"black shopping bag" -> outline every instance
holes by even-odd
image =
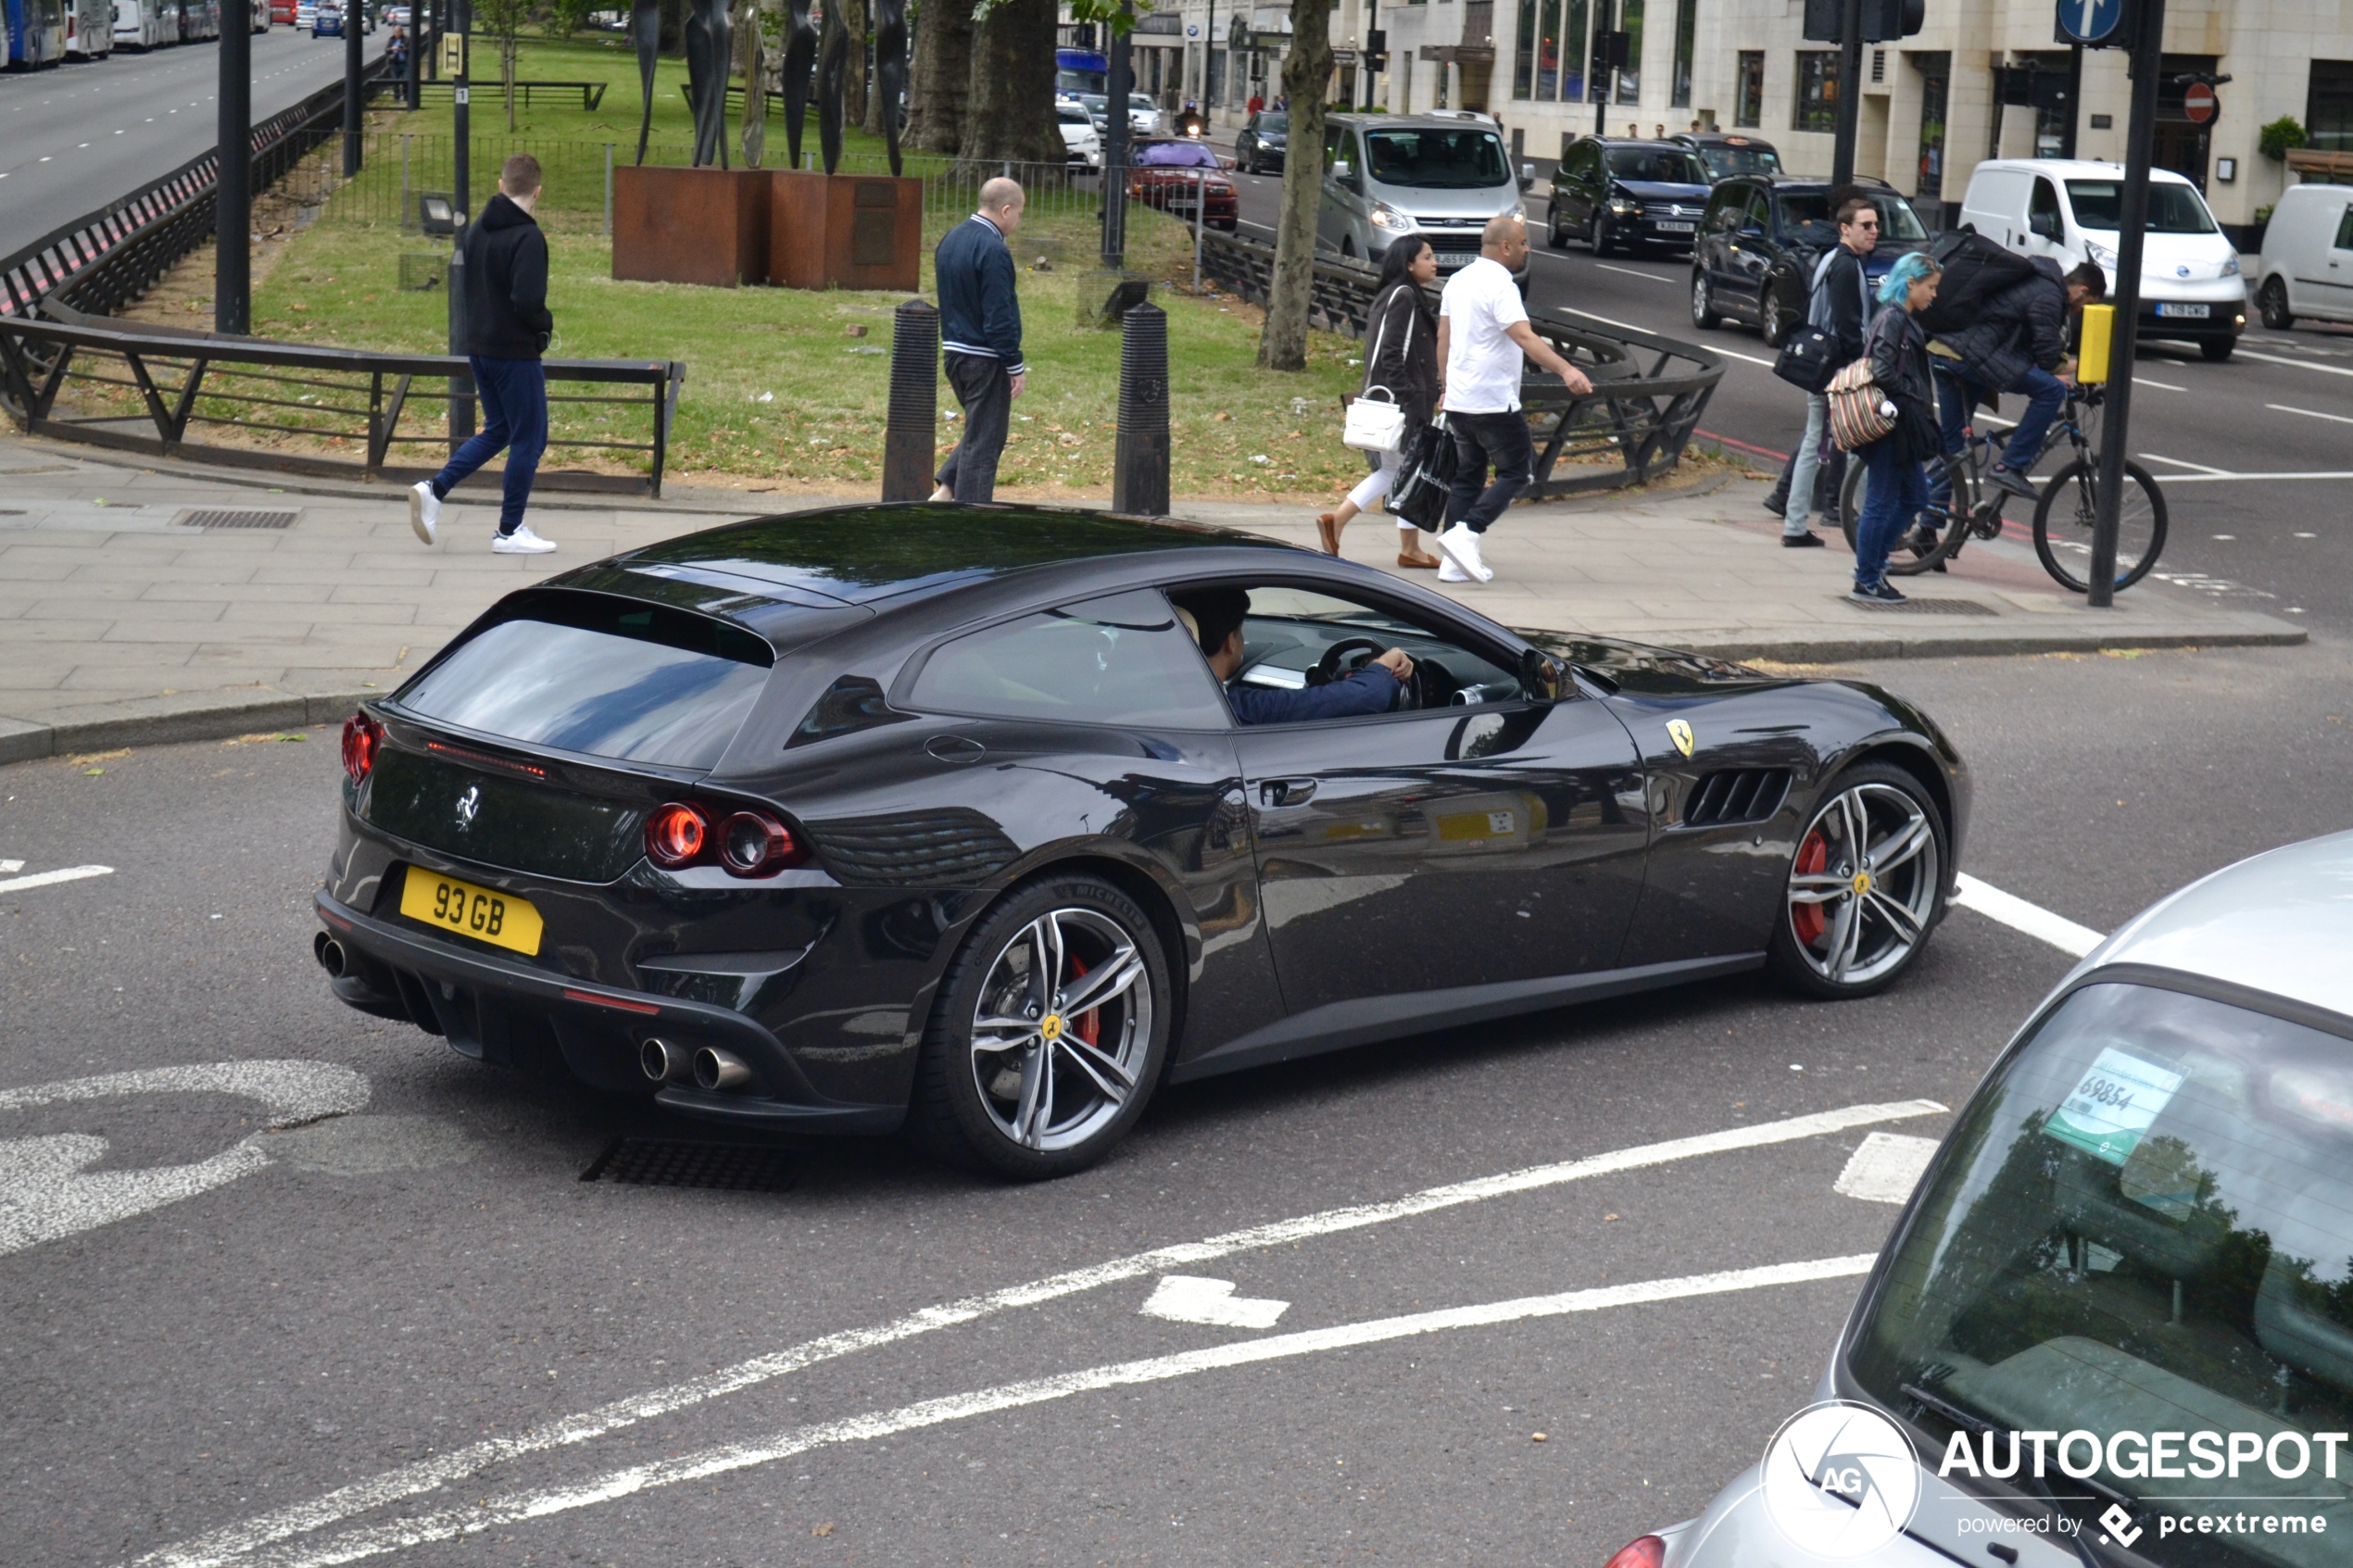
[[[1425,532],[1437,533],[1442,529],[1449,489],[1456,469],[1455,446],[1442,416],[1422,429],[1405,457],[1405,462],[1391,487],[1387,503],[1390,511]]]

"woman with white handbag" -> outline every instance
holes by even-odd
[[[1337,557],[1341,531],[1360,511],[1377,505],[1388,492],[1436,412],[1441,390],[1434,309],[1424,291],[1438,277],[1437,257],[1426,239],[1408,234],[1392,242],[1387,249],[1376,300],[1370,315],[1364,392],[1350,405],[1344,441],[1367,453],[1378,465],[1334,511],[1320,514],[1316,520],[1322,549]],[[1419,547],[1414,523],[1400,519],[1399,567],[1437,569],[1439,557]]]

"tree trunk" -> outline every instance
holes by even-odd
[[[968,162],[1063,163],[1066,156],[1054,107],[1055,56],[1058,10],[1056,0],[999,0],[986,22],[975,29],[971,52],[971,90],[960,157]]]
[[[907,144],[918,150],[953,154],[962,146],[972,74],[973,25],[969,0],[928,0],[916,21]]]
[[[1292,0],[1292,44],[1284,61],[1281,80],[1290,117],[1274,267],[1258,360],[1260,368],[1297,371],[1304,369],[1317,221],[1324,169],[1325,99],[1331,69],[1327,7],[1324,0]]]
[[[867,116],[868,91],[866,70],[866,40],[870,26],[866,0],[832,0],[840,6],[844,26],[849,37],[849,57],[844,78],[844,123],[862,126]]]

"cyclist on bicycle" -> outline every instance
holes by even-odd
[[[1941,336],[1931,349],[1936,362],[1944,449],[1947,456],[1960,455],[1968,417],[1984,393],[1997,391],[2022,394],[2028,402],[1988,480],[1998,490],[2030,501],[2037,495],[2025,476],[2041,456],[2046,435],[2066,397],[2074,367],[2067,350],[2068,321],[2085,303],[2106,297],[2107,277],[2096,264],[2086,261],[2063,275],[2056,260],[2034,257],[2032,275],[1988,297],[1975,323]]]

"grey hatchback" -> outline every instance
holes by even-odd
[[[1891,1568],[2323,1568],[2353,1548],[2353,833],[2279,849],[2224,870],[2158,903],[2093,952],[2059,985],[1990,1070],[1931,1162],[1855,1307],[1813,1407],[1783,1434],[1812,1419],[1830,1441],[1794,1449],[1781,1438],[1693,1521],[1642,1537],[1619,1553],[1614,1568],[1707,1568],[1829,1556]]]

